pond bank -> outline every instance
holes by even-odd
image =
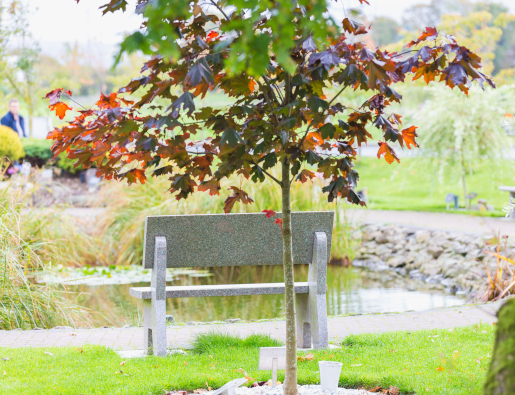
[[[496,259],[487,259],[486,251],[495,252],[497,248],[497,243],[493,235],[479,236],[454,232],[423,230],[411,227],[392,225],[365,224],[359,229],[357,237],[361,237],[362,243],[357,253],[353,265],[359,267],[365,267],[375,272],[392,271],[415,280],[419,280],[428,284],[434,289],[445,290],[450,293],[473,295],[481,291],[487,282],[485,267],[491,272],[495,272],[497,265]],[[505,240],[500,243],[500,251],[513,249],[513,240],[509,241]]]

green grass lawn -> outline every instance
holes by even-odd
[[[458,194],[460,206],[464,207],[465,204],[461,182],[454,176],[446,175],[440,184],[437,176],[430,171],[417,158],[402,158],[400,163],[387,164],[384,159],[370,158],[363,158],[355,165],[360,177],[357,190],[368,187],[369,202],[369,208],[376,209],[405,210],[432,211],[446,211],[445,197],[447,193]],[[515,171],[506,170],[502,175],[493,174],[486,162],[482,166],[478,166],[478,171],[467,177],[467,188],[469,193],[474,192],[478,193],[478,198],[487,199],[488,203],[493,205],[497,211],[493,212],[481,213],[477,211],[458,211],[462,213],[470,213],[478,215],[488,215],[505,216],[501,209],[509,203],[509,193],[498,191],[498,186],[503,185],[515,186]],[[476,199],[472,204],[478,204]]]
[[[232,337],[212,334],[198,338],[194,349],[187,355],[176,355],[164,358],[152,357],[124,360],[111,350],[100,346],[53,348],[0,348],[0,394],[71,394],[75,395],[110,394],[162,394],[164,389],[181,389],[190,391],[207,387],[218,388],[231,379],[242,377],[245,370],[254,380],[270,380],[271,371],[258,371],[259,346],[275,346],[277,342],[259,334],[243,340]],[[433,394],[480,394],[491,353],[493,341],[493,325],[486,324],[452,330],[437,330],[352,336],[345,338],[341,348],[314,352],[314,360],[299,362],[299,384],[319,384],[318,360],[340,361],[344,364],[339,385],[351,388],[396,385],[402,393]],[[280,371],[279,380],[284,380]]]

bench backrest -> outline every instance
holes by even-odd
[[[207,267],[257,265],[273,265],[282,264],[283,260],[282,236],[280,226],[274,223],[276,218],[281,217],[281,212],[274,218],[267,218],[264,213],[246,214],[179,215],[173,216],[150,216],[146,217],[143,266],[149,269],[154,268],[155,236],[166,236],[167,252],[167,267]],[[294,264],[311,264],[313,257],[313,243],[315,232],[325,232],[328,240],[327,256],[330,257],[334,212],[292,212],[293,248]]]

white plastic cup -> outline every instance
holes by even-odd
[[[322,391],[329,391],[333,393],[338,391],[338,387],[340,375],[342,368],[343,364],[339,362],[327,361],[319,361],[321,388]]]

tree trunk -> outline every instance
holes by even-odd
[[[515,394],[515,299],[509,299],[501,308],[498,313],[498,320],[493,354],[486,380],[483,395],[510,395]]]
[[[466,180],[466,176],[464,172],[462,175],[462,176],[463,194],[464,192],[465,205],[466,209],[469,209],[469,201],[467,198],[467,193]]]
[[[464,200],[466,209],[469,209],[469,199],[468,201],[467,196],[466,177],[467,169],[465,163],[464,154],[463,156],[463,151],[461,151],[461,156],[462,176],[462,183],[464,196]]]
[[[290,163],[286,158],[282,163],[282,210],[283,228],[282,232],[283,240],[283,259],[285,290],[286,335],[286,364],[284,388],[285,395],[297,395],[297,361],[296,338],[295,304],[294,281],[294,272],[292,250],[291,206],[290,187]]]

